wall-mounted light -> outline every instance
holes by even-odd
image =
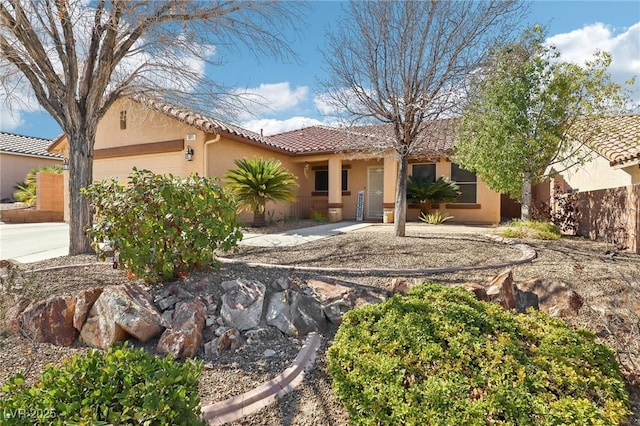
[[[69,168],[69,160],[66,158],[64,158],[62,164],[62,169],[64,170],[68,170]]]
[[[192,147],[189,145],[188,145],[185,151],[185,157],[187,161],[193,161],[194,151],[193,147]]]

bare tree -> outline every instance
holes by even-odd
[[[336,31],[328,34],[324,58],[330,77],[323,83],[329,100],[335,107],[343,109],[353,122],[362,121],[389,123],[393,125],[394,137],[385,146],[369,146],[369,152],[381,154],[385,151],[392,151],[399,161],[395,208],[395,236],[404,236],[406,220],[406,193],[409,157],[417,152],[417,136],[428,131],[436,120],[459,112],[470,73],[480,65],[488,50],[498,40],[509,39],[526,8],[523,4],[515,0],[473,0],[435,1],[352,1],[343,22],[339,23]]]
[[[92,2],[60,0],[0,0],[0,50],[2,54],[0,65],[0,77],[9,102],[20,102],[16,87],[29,87],[40,105],[58,122],[69,140],[70,244],[69,255],[90,252],[90,243],[84,231],[92,225],[91,210],[80,189],[92,183],[93,150],[98,122],[117,98],[124,96],[145,95],[200,109],[205,105],[210,109],[222,100],[225,88],[208,79],[204,66],[222,63],[224,51],[242,46],[257,54],[266,54],[284,57],[293,55],[282,35],[282,29],[299,21],[297,4],[293,2],[263,1],[233,1],[149,0],[143,1],[99,0]]]

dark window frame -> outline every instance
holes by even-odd
[[[436,173],[437,175],[436,167],[436,163],[415,163],[413,164],[412,165],[411,174],[414,178],[420,176],[421,178],[421,174],[416,174],[415,171],[415,167],[418,166],[429,166],[433,168],[432,178],[431,182],[435,182],[436,180]],[[431,175],[431,172],[426,175]]]
[[[328,180],[328,168],[320,168],[314,170],[314,193],[328,193]],[[349,174],[349,168],[342,167],[342,193],[349,192],[348,180]],[[327,177],[323,177],[321,181],[319,181],[318,176],[319,172]],[[320,183],[326,183],[326,184],[321,186],[327,188],[325,189],[319,188],[318,185]]]
[[[451,163],[451,181],[456,183],[462,193],[455,204],[473,204],[477,203],[477,187],[478,181],[477,174],[464,169],[455,163]],[[457,181],[456,177],[461,179]],[[472,192],[471,194],[471,188],[473,188]]]

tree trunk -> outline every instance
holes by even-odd
[[[521,215],[521,220],[531,220],[532,187],[531,182],[531,176],[530,172],[523,172],[522,192]]]
[[[85,129],[72,132],[66,132],[69,144],[69,205],[70,211],[69,234],[69,255],[76,255],[88,253],[92,251],[90,238],[85,231],[93,226],[92,215],[88,199],[81,193],[81,189],[93,183],[93,147],[95,136],[95,131]]]
[[[264,209],[256,208],[254,211],[254,215],[253,222],[252,226],[257,227],[264,227],[266,224],[265,214],[266,210]]]
[[[407,204],[406,199],[407,182],[408,168],[408,156],[403,154],[400,158],[397,178],[395,207],[394,218],[394,226],[395,236],[404,238],[406,230],[406,208]]]

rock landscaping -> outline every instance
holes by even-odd
[[[604,255],[605,245],[577,239],[556,242],[527,242],[538,251],[538,258],[530,263],[513,267],[511,275],[500,270],[456,272],[429,276],[352,273],[332,273],[331,278],[304,271],[285,271],[229,264],[218,270],[198,271],[181,280],[149,288],[104,264],[28,274],[30,267],[20,266],[25,272],[18,280],[26,299],[12,301],[6,328],[8,333],[0,337],[0,365],[0,384],[17,371],[24,372],[27,382],[34,382],[46,363],[56,364],[69,355],[87,351],[81,332],[101,294],[112,288],[141,288],[149,296],[140,296],[142,301],[149,301],[161,326],[159,331],[145,342],[135,340],[133,344],[153,354],[160,354],[159,343],[166,332],[166,352],[181,358],[191,356],[205,360],[205,369],[198,388],[202,404],[209,404],[240,396],[275,378],[286,370],[299,353],[305,340],[303,333],[313,329],[307,321],[296,320],[296,315],[321,307],[324,320],[317,327],[321,340],[315,363],[296,390],[256,413],[230,424],[257,425],[283,424],[298,425],[347,424],[347,413],[334,397],[326,370],[325,352],[344,313],[356,305],[384,300],[391,293],[406,291],[428,278],[448,285],[460,285],[474,292],[479,300],[493,298],[499,303],[516,306],[535,306],[536,295],[540,310],[565,319],[570,325],[590,328],[603,341],[614,347],[622,363],[632,398],[632,417],[629,424],[639,420],[633,364],[638,358],[632,314],[640,308],[634,295],[640,290],[637,255],[621,253],[614,260]],[[442,267],[460,264],[498,263],[519,256],[519,251],[474,236],[462,235],[454,237],[426,236],[409,227],[410,244],[400,245],[388,234],[362,231],[294,248],[273,250],[242,249],[238,257],[264,262],[274,258],[286,264],[313,264],[312,258],[324,265],[340,266],[343,259],[349,258],[349,266],[394,267]],[[25,325],[20,314],[29,306],[58,315],[74,340],[70,346],[38,342],[25,337]],[[259,322],[253,329],[241,330],[222,318],[223,296],[229,291],[229,309],[241,302],[251,305],[259,301],[257,281],[264,286]],[[57,259],[32,266],[36,268],[95,262],[91,257]],[[126,328],[132,324],[119,316],[117,328],[131,338]],[[197,335],[188,335],[185,331],[200,327],[203,320],[201,344]],[[33,330],[29,336],[43,336],[47,334]],[[192,356],[187,349],[196,347]]]
[[[342,285],[334,281],[311,280],[298,284],[286,277],[280,277],[267,285],[255,280],[237,279],[223,282],[211,292],[189,292],[177,284],[172,284],[161,290],[144,288],[141,284],[134,283],[79,291],[76,295],[53,296],[27,304],[24,299],[15,306],[24,308],[11,310],[5,320],[10,325],[5,331],[20,332],[37,343],[49,343],[60,346],[73,346],[78,338],[81,344],[106,350],[118,342],[133,339],[144,342],[159,336],[156,351],[160,354],[169,354],[174,358],[188,358],[203,354],[208,359],[212,359],[227,351],[234,351],[247,342],[247,337],[261,327],[273,327],[285,335],[303,337],[311,333],[325,333],[331,325],[339,324],[344,313],[365,303],[377,303],[387,299],[387,290]],[[273,350],[267,350],[264,357],[273,356]]]

